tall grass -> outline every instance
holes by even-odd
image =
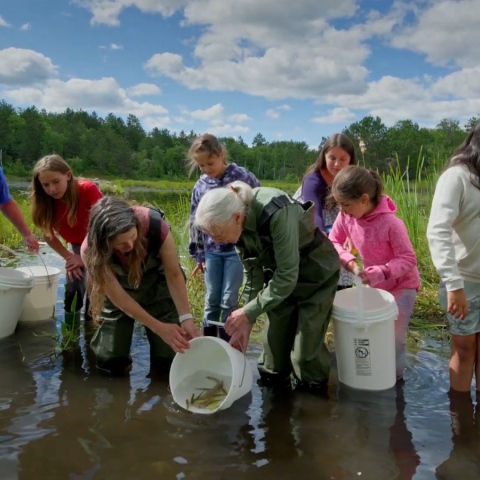
[[[421,279],[421,287],[417,300],[414,315],[418,322],[434,324],[443,323],[444,314],[437,300],[437,288],[439,280],[431,260],[426,237],[426,229],[431,201],[440,169],[437,164],[426,169],[421,151],[415,171],[411,173],[408,162],[406,170],[401,170],[399,161],[388,173],[383,175],[386,193],[391,196],[398,208],[398,215],[404,222],[417,255]],[[202,276],[191,278],[191,273],[196,264],[188,252],[189,237],[188,232],[188,222],[190,206],[189,195],[184,191],[193,187],[194,181],[182,182],[113,180],[114,191],[105,193],[112,193],[135,200],[140,203],[149,203],[164,210],[175,240],[181,264],[186,274],[189,296],[195,317],[201,319],[203,311],[204,286]],[[22,244],[22,237],[4,217],[0,214],[0,243],[15,248]],[[24,195],[13,193],[29,225],[35,233],[40,233],[34,228],[30,219],[28,199]],[[286,182],[261,182],[265,186],[273,186],[289,192],[294,192],[299,185]],[[133,187],[147,187],[150,191],[134,192],[124,190]],[[170,196],[165,194],[166,189],[174,193]]]
[[[401,170],[398,159],[395,167],[391,167],[390,172],[383,175],[386,193],[392,198],[397,206],[397,214],[404,222],[408,231],[410,239],[416,253],[421,280],[421,285],[414,312],[414,321],[427,321],[434,324],[444,323],[444,313],[438,301],[437,293],[439,278],[431,259],[426,234],[431,202],[439,172],[438,164],[435,164],[428,169],[424,168],[424,158],[420,152],[415,171],[411,172],[409,160],[405,170]]]

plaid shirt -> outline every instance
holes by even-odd
[[[191,199],[190,222],[190,227],[189,232],[190,236],[189,247],[189,253],[191,257],[195,258],[197,263],[203,263],[205,260],[205,252],[214,253],[220,253],[234,251],[234,244],[215,244],[210,236],[206,235],[194,226],[195,214],[200,200],[205,193],[212,189],[226,186],[235,181],[239,180],[245,182],[253,188],[261,186],[255,175],[244,168],[238,166],[234,163],[230,163],[227,167],[224,173],[220,179],[212,178],[204,174],[200,178],[196,183],[193,189]]]

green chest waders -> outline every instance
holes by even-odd
[[[298,387],[314,391],[328,382],[330,367],[330,356],[324,341],[329,322],[338,280],[340,266],[338,255],[330,241],[317,229],[312,232],[310,224],[312,220],[309,211],[313,206],[310,201],[302,205],[305,212],[300,218],[300,251],[299,276],[293,292],[278,305],[266,312],[267,320],[267,332],[258,366],[261,377],[264,384],[285,386],[290,384],[289,377],[293,373],[295,383]],[[247,259],[245,267],[248,276],[248,262],[255,262],[263,268],[265,285],[271,280],[276,266],[272,239],[269,234],[269,223],[272,215],[280,209],[297,202],[286,196],[277,196],[264,206],[260,217],[256,238],[251,238],[242,246],[251,258]]]
[[[163,267],[159,257],[161,224],[163,217],[162,212],[154,209],[150,209],[147,253],[147,257],[142,269],[143,275],[138,288],[133,288],[128,281],[128,268],[115,259],[113,269],[117,279],[124,290],[152,316],[166,323],[179,323],[176,308],[169,292]],[[130,355],[130,350],[134,325],[134,320],[119,309],[106,297],[100,317],[101,324],[90,343],[97,358],[97,367],[111,375],[122,375],[128,371],[132,362]],[[146,332],[150,347],[150,364],[151,370],[160,371],[168,371],[174,356],[173,350],[157,335],[146,327]]]

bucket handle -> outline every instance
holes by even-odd
[[[52,288],[52,281],[51,281],[49,273],[48,274],[48,269],[43,259],[39,253],[36,253],[43,265],[46,271],[46,273],[48,281],[48,288]],[[6,246],[0,243],[0,247],[21,260],[21,258],[18,254],[18,253]],[[32,275],[34,278],[34,274],[30,267],[31,266],[25,265],[25,267],[29,269]]]
[[[239,387],[242,387],[244,381],[247,364],[246,352],[242,349],[241,353],[243,354],[244,360],[244,366],[241,381]],[[223,322],[213,321],[208,320],[207,322],[209,325],[213,325],[222,328],[224,328],[224,324]]]

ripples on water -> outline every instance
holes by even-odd
[[[35,327],[20,327],[14,336],[0,341],[0,479],[100,479],[291,479],[298,478],[335,480],[444,479],[472,480],[480,478],[480,410],[476,415],[473,403],[463,400],[450,404],[448,397],[448,356],[445,346],[431,342],[418,352],[410,355],[405,385],[383,392],[362,392],[339,386],[333,371],[328,399],[307,394],[279,395],[254,383],[252,393],[235,402],[230,409],[208,416],[194,415],[174,405],[166,379],[152,380],[146,377],[149,365],[148,344],[142,330],[136,329],[132,350],[134,366],[130,378],[110,379],[101,376],[92,368],[93,359],[84,342],[77,354],[66,357],[48,356],[53,350],[53,340],[42,333],[55,331],[54,320]],[[255,362],[260,347],[252,346],[249,351],[250,365],[256,373]],[[454,430],[451,425],[450,407],[454,410]],[[50,265],[56,259],[46,257]]]

